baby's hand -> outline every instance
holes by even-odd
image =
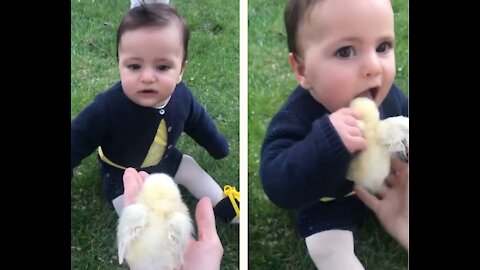
[[[342,141],[350,153],[353,153],[357,151],[362,150],[366,148],[366,140],[362,136],[362,131],[358,125],[358,121],[359,117],[351,108],[342,108],[333,113],[329,115],[329,119],[339,135]]]

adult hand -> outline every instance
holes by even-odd
[[[198,240],[191,239],[192,241],[187,248],[185,255],[185,261],[183,266],[183,270],[207,270],[220,269],[220,265],[224,250],[217,233],[216,229],[214,213],[210,199],[208,197],[204,197],[198,202],[195,214],[198,230]]]
[[[408,179],[409,173],[408,168],[408,164],[395,157],[393,157],[391,161],[392,173],[386,178],[386,183],[378,195],[378,197],[371,194],[364,188],[358,185],[355,185],[355,191],[358,196],[376,215],[380,222],[388,233],[394,238],[408,251],[409,247],[408,234],[408,221],[409,217],[408,208]]]
[[[215,218],[211,201],[208,197],[203,197],[197,204],[195,215],[198,231],[198,240],[192,238],[184,255],[184,263],[182,269],[185,270],[215,270],[220,269],[220,265],[224,250],[216,230]],[[124,192],[125,196],[124,201],[126,206],[134,203],[143,186],[145,180],[149,174],[143,171],[139,172],[132,168],[126,168],[123,178],[124,182]]]

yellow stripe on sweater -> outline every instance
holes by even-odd
[[[166,124],[163,118],[160,123],[153,141],[151,145],[147,155],[141,166],[142,168],[151,166],[155,165],[159,163],[162,157],[165,150],[165,147],[167,143],[167,135]],[[115,163],[107,158],[102,151],[101,147],[99,147],[98,152],[101,159],[106,163],[114,167],[125,170],[127,168]]]
[[[125,170],[126,168],[111,161],[105,156],[101,148],[102,147],[98,147],[98,152],[101,159],[108,164],[114,167]]]
[[[319,200],[323,202],[327,202],[335,200],[337,198],[331,197],[323,197],[319,199]],[[351,196],[355,194],[355,191],[353,191],[349,193],[344,196],[345,197]]]
[[[150,147],[147,155],[141,166],[142,167],[147,167],[152,166],[158,164],[161,160],[162,157],[165,150],[165,147],[167,143],[167,133],[166,124],[164,119],[162,119],[160,123],[153,141]]]

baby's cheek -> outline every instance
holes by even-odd
[[[137,89],[135,82],[128,78],[129,77],[123,77],[125,78],[121,78],[122,87],[125,93],[128,94],[135,92],[136,87]]]
[[[179,84],[180,82],[180,81],[172,79],[173,78],[169,78],[164,80],[162,81],[164,82],[160,82],[162,90],[163,88],[164,90],[164,92],[168,92],[172,93],[174,90],[178,82]]]
[[[339,83],[323,89],[323,98],[325,102],[325,105],[330,112],[333,112],[345,107],[348,107],[351,101],[354,97],[351,91],[348,91],[348,88],[342,87],[344,86]]]

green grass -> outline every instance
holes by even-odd
[[[299,237],[296,230],[293,212],[283,210],[273,205],[262,191],[258,174],[259,168],[259,154],[268,123],[295,87],[297,83],[288,63],[288,52],[283,20],[284,1],[258,0],[250,0],[248,10],[249,21],[248,36],[248,51],[249,55],[248,64],[248,161],[249,226],[249,266],[253,269],[314,269],[315,267],[308,255],[304,240]],[[408,263],[408,255],[390,236],[386,234],[376,220],[371,219],[360,231],[355,240],[356,253],[366,269],[372,270],[381,269],[407,269]],[[397,69],[396,82],[403,91],[408,95],[408,10],[407,1],[401,0],[392,0],[395,16],[396,48],[396,65]]]
[[[181,151],[190,155],[222,186],[228,184],[238,187],[239,171],[239,41],[239,1],[206,0],[202,1],[179,1],[172,0],[173,4],[185,19],[191,30],[188,65],[183,78],[186,83],[193,91],[198,100],[202,103],[229,141],[231,152],[230,156],[221,160],[215,160],[202,148],[187,136],[182,136],[177,146]],[[128,10],[130,4],[129,0],[71,0],[71,120],[97,95],[119,80],[118,70],[115,58],[116,29],[124,12]],[[71,269],[127,269],[127,266],[119,266],[115,238],[116,223],[118,219],[115,212],[103,194],[101,179],[98,171],[99,166],[94,152],[74,170],[71,192]],[[225,251],[221,269],[238,269],[239,261],[239,227],[218,221],[217,229]],[[192,214],[197,201],[186,190],[181,189]]]

